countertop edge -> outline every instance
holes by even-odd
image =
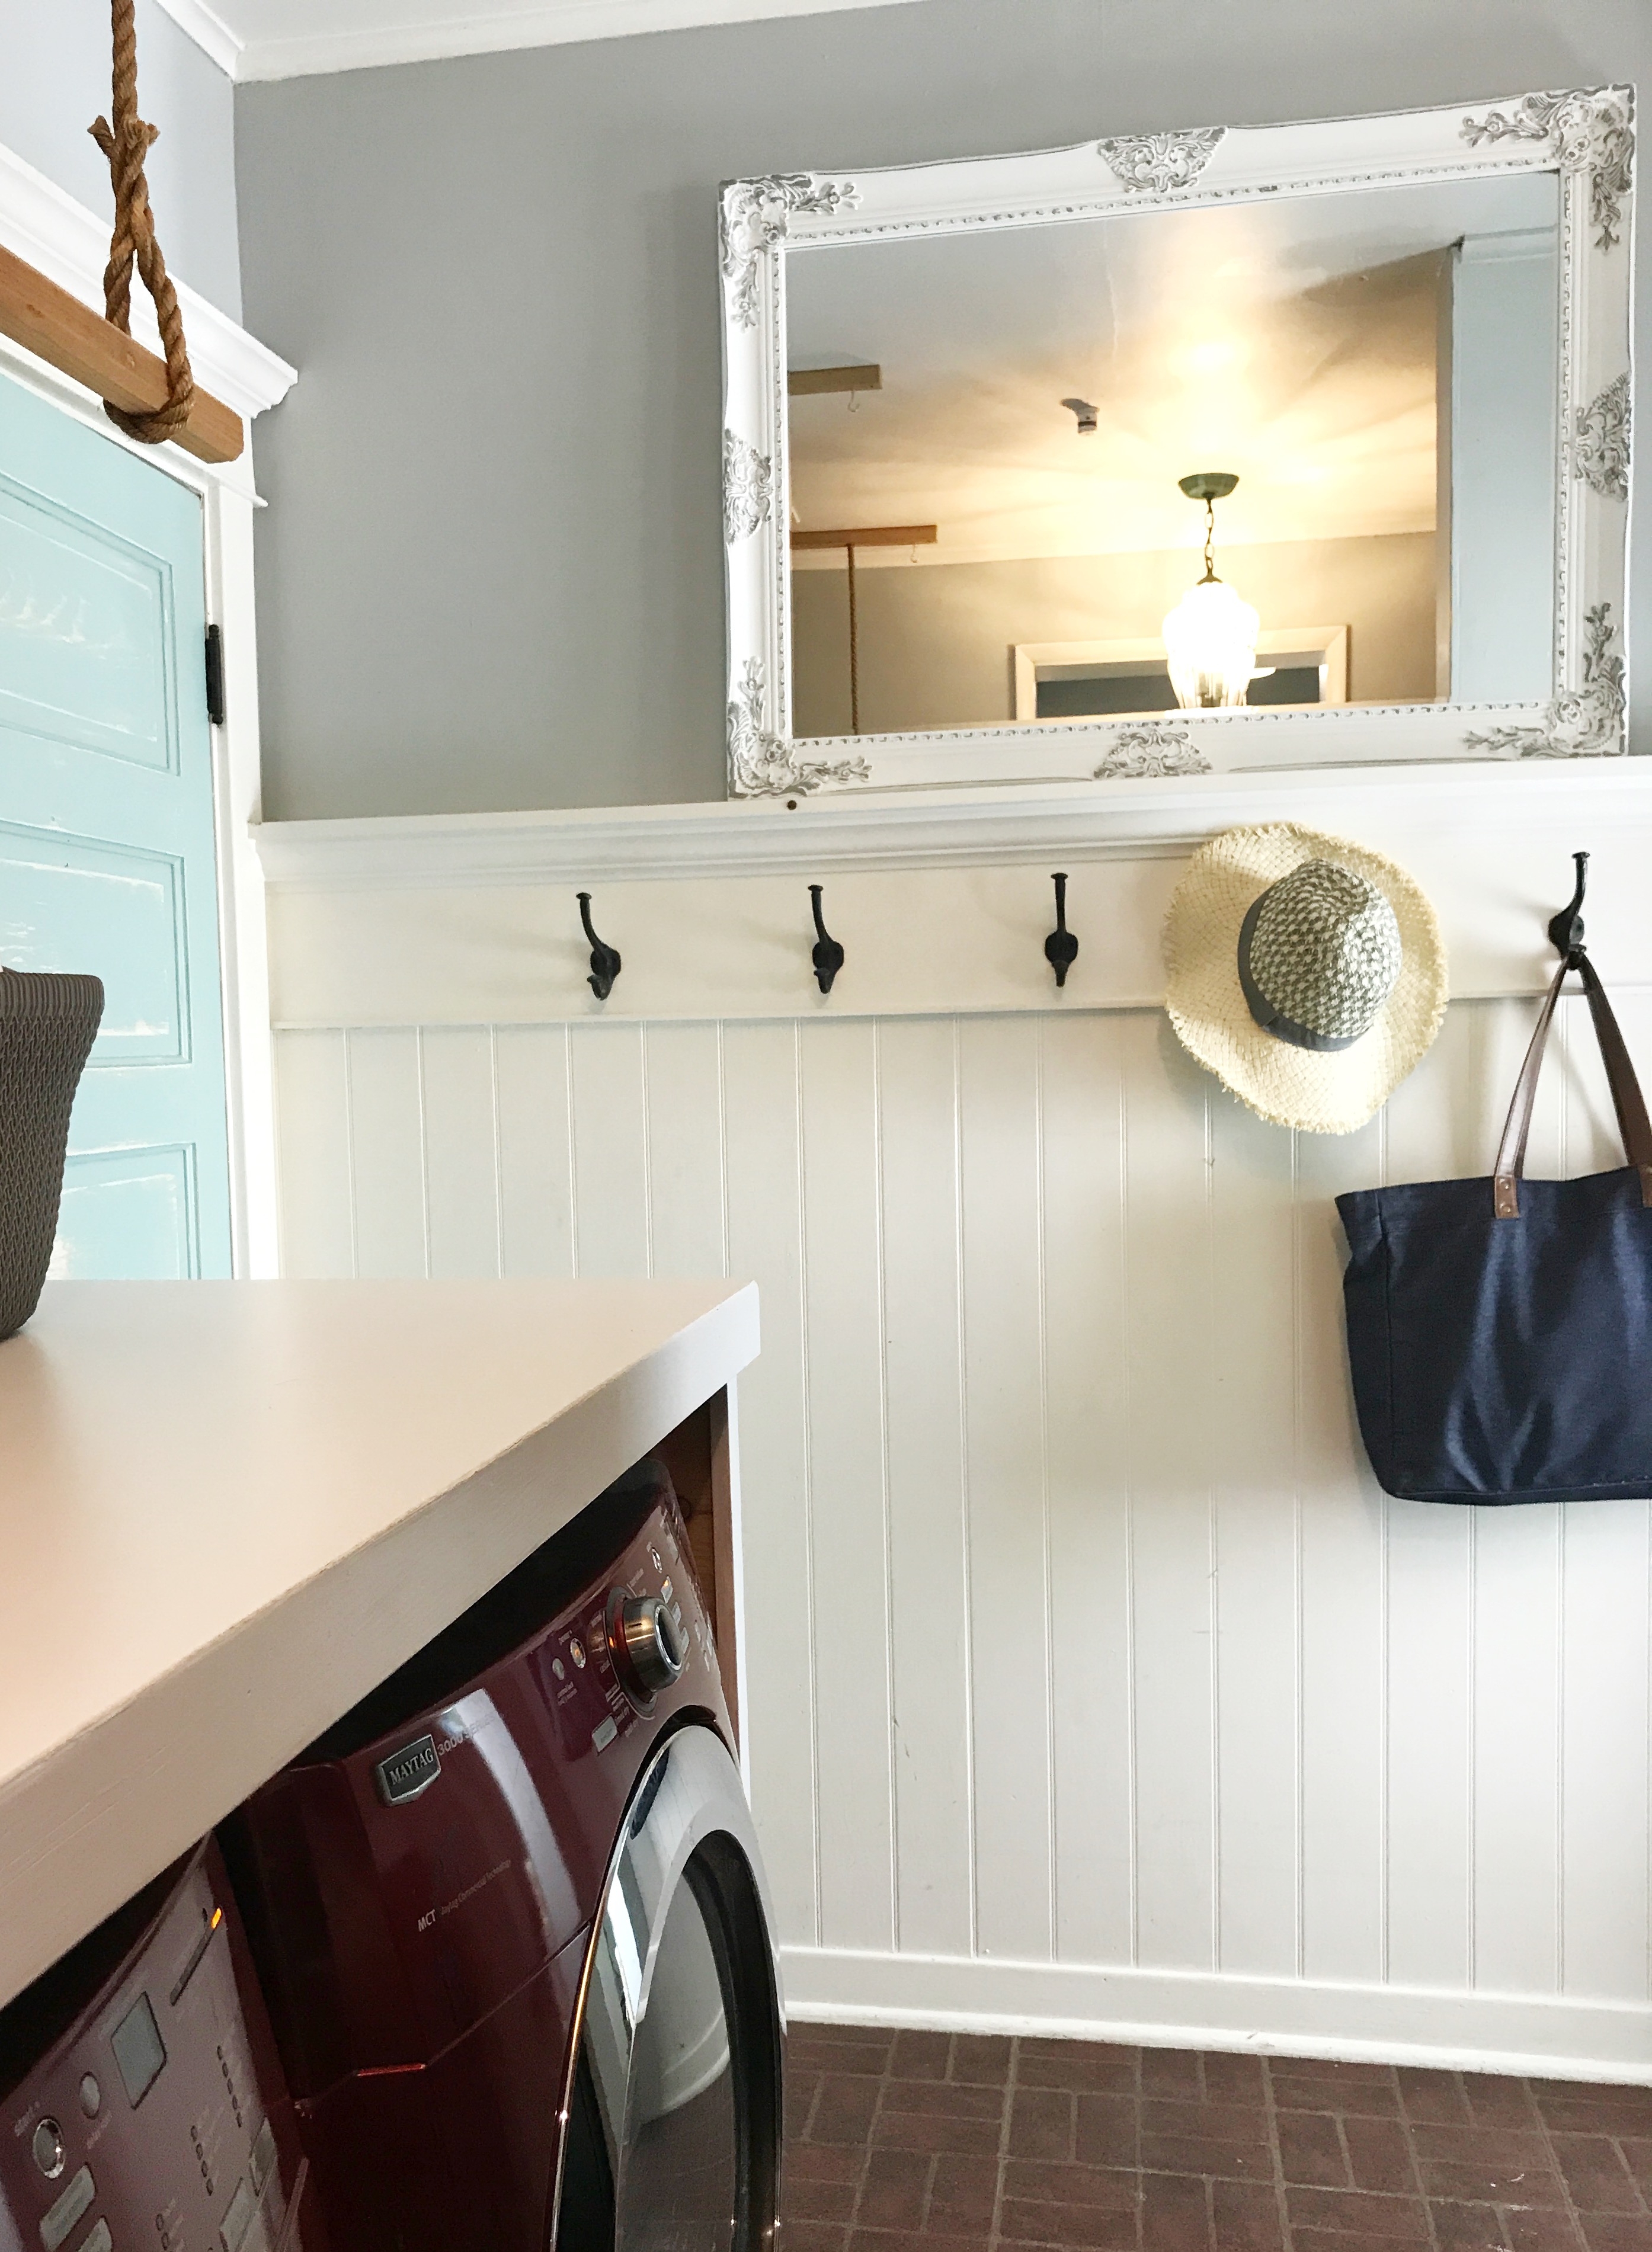
[[[756,1357],[757,1290],[746,1283],[455,1485],[256,1611],[16,1777],[0,1793],[0,2006],[9,2000],[555,1531]]]

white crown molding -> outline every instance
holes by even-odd
[[[274,80],[687,28],[912,3],[909,0],[554,0],[554,3],[499,8],[432,21],[408,21],[399,0],[379,0],[373,15],[403,18],[303,35],[250,37],[241,43],[233,73],[239,81]],[[196,7],[196,0],[162,0],[179,22]],[[359,4],[356,13],[367,14],[370,7]]]
[[[1652,828],[1652,759],[1587,764],[1384,768],[1192,776],[804,800],[739,802],[631,808],[262,823],[253,833],[268,883],[283,889],[313,891],[674,879],[1040,862],[1054,853],[1075,859],[1139,858],[1181,854],[1216,832],[1240,824],[1289,819],[1340,834],[1374,824],[1384,830],[1462,826],[1466,833],[1542,828],[1565,844],[1574,823]]]
[[[108,253],[110,222],[99,217],[7,148],[0,147],[0,242],[51,280],[101,313],[103,272]],[[279,402],[297,379],[296,370],[180,280],[177,284],[193,372],[201,384],[247,421]],[[134,291],[134,335],[151,350],[160,350],[151,308],[143,291]]]
[[[243,43],[203,0],[157,0],[157,6],[233,80],[238,76]]]

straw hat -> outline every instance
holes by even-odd
[[[1196,851],[1172,900],[1166,921],[1167,1004],[1174,1028],[1188,1050],[1249,1107],[1273,1123],[1324,1133],[1349,1133],[1365,1124],[1419,1061],[1438,1032],[1448,997],[1446,953],[1433,909],[1411,877],[1390,859],[1356,843],[1286,823],[1225,831]]]

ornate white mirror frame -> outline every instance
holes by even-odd
[[[1100,140],[1058,151],[841,175],[805,172],[732,182],[722,190],[720,238],[724,344],[723,514],[728,601],[728,754],[732,797],[1211,772],[1222,729],[1300,730],[1278,763],[1314,767],[1603,756],[1625,751],[1625,629],[1629,483],[1633,88],[1530,93],[1481,104],[1262,129],[1214,128]],[[1557,173],[1560,185],[1560,288],[1555,512],[1553,696],[1546,702],[1176,712],[1164,715],[798,740],[791,735],[791,635],[785,274],[788,244],[880,240],[1055,223],[1129,211],[1212,206],[1259,198],[1538,171]]]

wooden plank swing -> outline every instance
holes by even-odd
[[[234,410],[197,386],[190,369],[178,299],[156,239],[143,162],[158,131],[137,115],[136,40],[132,0],[112,0],[114,42],[112,125],[100,116],[90,130],[110,163],[116,219],[105,279],[106,318],[12,253],[0,246],[0,331],[68,377],[97,393],[115,425],[142,443],[157,444],[169,438],[203,462],[221,463],[238,458],[245,446],[242,422]],[[155,301],[165,356],[157,358],[129,335],[129,295],[134,266]]]

